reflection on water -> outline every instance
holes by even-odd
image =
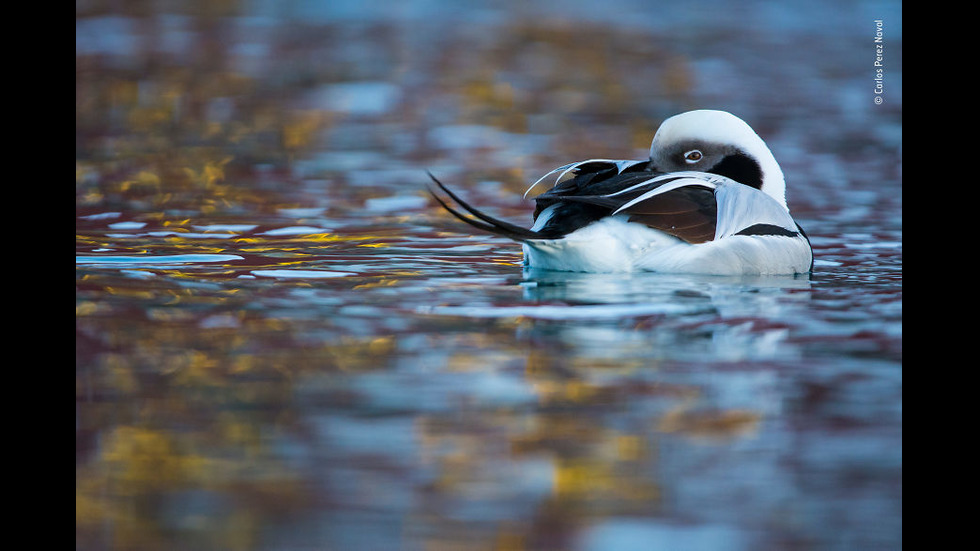
[[[786,538],[823,542],[825,523],[836,523],[869,541],[892,539],[899,527],[876,519],[900,504],[900,286],[836,282],[848,273],[823,272],[811,278],[739,278],[653,274],[612,275],[521,272],[512,245],[460,236],[389,243],[393,252],[353,253],[374,239],[330,240],[337,256],[318,251],[324,238],[314,235],[281,261],[280,237],[240,241],[223,263],[206,254],[157,254],[78,264],[76,319],[77,403],[76,455],[78,533],[82,543],[131,546],[406,548],[447,545],[525,548],[607,548],[622,541],[744,542],[744,549]],[[178,243],[174,251],[211,247]],[[841,509],[859,517],[840,520]],[[873,518],[878,532],[864,530]]]
[[[146,7],[119,14],[82,2],[76,11],[76,549],[759,549],[890,549],[901,548],[902,430],[901,24],[897,2],[835,3],[794,15],[746,3],[728,18],[698,20],[681,3],[656,14],[623,1],[629,24],[553,12],[532,2],[443,11],[436,1],[381,14],[356,3],[209,4],[168,14]],[[423,192],[427,168],[456,183],[465,197],[517,222],[530,214],[520,196],[528,182],[555,166],[589,156],[641,157],[660,118],[696,105],[731,109],[758,123],[788,175],[788,201],[814,243],[817,270],[809,277],[732,277],[655,274],[570,274],[523,269],[519,247],[497,237],[465,234]],[[871,105],[865,24],[884,16],[890,49],[885,105]],[[805,18],[808,51],[783,47],[799,38]],[[583,44],[581,28],[603,40]]]

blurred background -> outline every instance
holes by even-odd
[[[899,1],[763,2],[440,0],[257,0],[81,2],[76,5],[76,549],[897,549],[901,547],[902,11]],[[767,141],[787,176],[789,206],[812,239],[818,260],[812,278],[726,280],[654,275],[623,277],[528,273],[521,268],[520,248],[494,236],[471,235],[429,202],[426,169],[489,211],[521,224],[529,219],[526,185],[556,166],[584,158],[643,159],[658,124],[673,114],[696,108],[726,109],[744,119]],[[874,80],[877,31],[884,45],[881,81]]]

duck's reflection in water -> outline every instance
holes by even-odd
[[[529,339],[554,339],[575,352],[575,356],[601,359],[694,360],[706,362],[790,358],[795,356],[794,347],[786,339],[810,300],[810,279],[805,276],[714,276],[649,273],[603,274],[560,272],[526,269],[520,282],[525,300],[518,304],[443,305],[432,309],[431,313],[476,318],[519,318],[527,321],[518,329]]]

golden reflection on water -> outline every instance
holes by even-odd
[[[696,386],[588,381],[596,369],[616,378],[656,365],[561,357],[513,340],[513,329],[534,323],[518,319],[489,323],[485,333],[461,333],[444,361],[416,351],[413,362],[431,366],[427,377],[458,376],[462,386],[400,405],[376,401],[376,388],[344,384],[370,373],[385,373],[403,361],[405,335],[340,336],[321,340],[300,338],[304,330],[321,322],[248,311],[248,289],[181,287],[183,279],[166,269],[138,288],[127,288],[125,279],[96,273],[86,275],[76,310],[77,345],[76,532],[80,543],[111,543],[114,548],[167,548],[175,544],[240,549],[260,547],[264,527],[295,514],[319,511],[326,515],[350,507],[384,508],[390,483],[422,506],[411,508],[419,524],[405,536],[428,547],[452,543],[473,546],[472,529],[507,549],[549,540],[566,541],[583,519],[615,515],[651,515],[661,508],[663,491],[655,475],[659,434],[744,438],[762,414],[744,411],[690,412],[701,394]],[[466,377],[495,374],[500,368],[530,394],[514,403],[480,396]],[[660,412],[631,420],[631,427],[612,428],[582,411],[607,414],[612,404],[640,399],[659,405]],[[366,432],[335,440],[309,423],[319,415],[348,416]],[[373,433],[374,419],[406,419],[408,434]],[[323,472],[352,470],[361,483],[337,491]],[[431,326],[423,348],[445,346],[449,323]],[[454,519],[456,508],[523,510],[521,516],[472,512],[470,520]],[[420,382],[398,389],[397,377],[383,393],[411,394]],[[389,449],[377,441],[390,437],[402,442]]]

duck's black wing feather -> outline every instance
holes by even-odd
[[[663,174],[646,170],[646,163],[635,165],[621,171],[613,162],[593,161],[578,165],[574,170],[574,177],[564,180],[535,198],[536,206],[533,217],[535,221],[544,210],[552,207],[546,222],[537,230],[530,230],[487,215],[462,200],[430,174],[431,180],[461,208],[453,208],[433,192],[435,199],[448,211],[461,220],[476,228],[519,241],[539,239],[558,239],[597,220],[617,212],[629,215],[629,221],[643,224],[675,236],[689,243],[699,243],[713,239],[717,214],[713,191],[709,188],[695,185],[686,186],[631,204],[635,199],[673,180],[657,178]]]
[[[535,198],[536,204],[533,219],[537,222],[539,217],[546,209],[550,209],[546,222],[540,227],[539,232],[552,238],[562,237],[593,222],[609,215],[650,188],[640,185],[657,175],[650,172],[631,172],[618,174],[613,171],[589,172],[578,173],[572,178],[563,181]]]
[[[534,215],[535,220],[542,209],[552,204],[557,200],[573,196],[601,196],[619,192],[647,179],[653,178],[661,173],[649,171],[647,162],[640,162],[624,168],[611,161],[597,160],[577,164],[573,170],[574,177],[556,183],[552,188],[536,197],[536,209]]]
[[[616,212],[629,215],[629,221],[643,224],[679,238],[688,243],[700,243],[714,239],[717,216],[717,206],[712,188],[695,185],[685,186],[624,207],[638,197],[674,180],[657,178],[665,174],[641,169],[615,173],[609,168],[596,167],[599,169],[585,170],[570,179],[564,181],[536,198],[535,220],[544,209],[554,206],[552,215],[539,232],[557,235],[564,235],[600,218]]]

